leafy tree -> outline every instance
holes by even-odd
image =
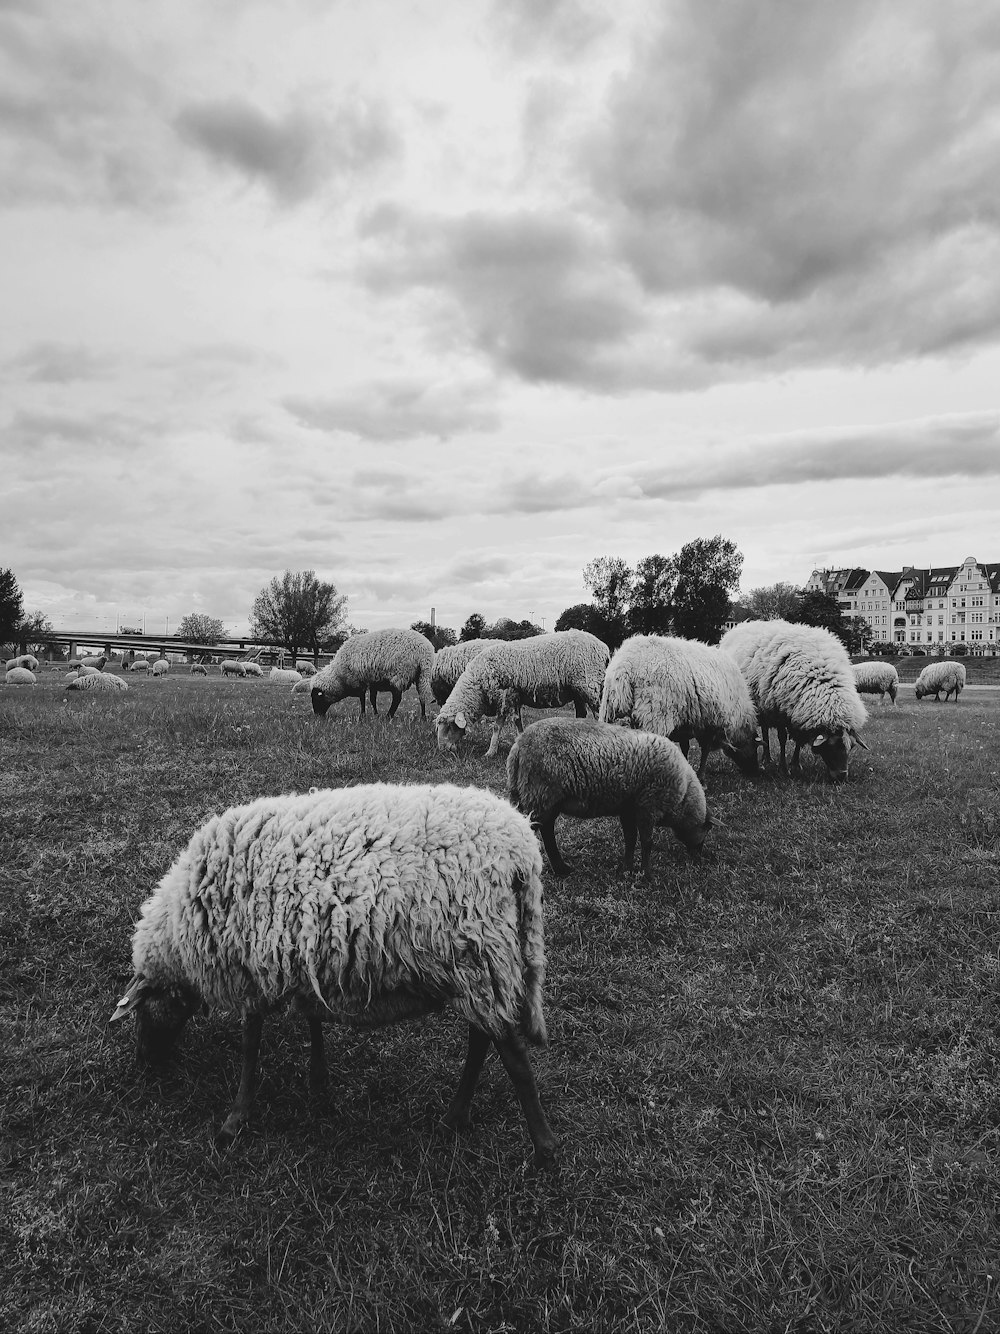
[[[23,601],[21,591],[13,572],[9,569],[0,569],[0,643],[17,643],[18,631],[23,619]]]
[[[743,595],[742,602],[746,610],[748,618],[761,620],[782,619],[793,622],[797,620],[800,600],[802,596],[801,590],[792,584],[780,581],[772,585],[757,587]]]
[[[606,643],[610,643],[607,623],[603,615],[592,603],[580,603],[565,609],[556,620],[554,630],[559,631],[578,629],[589,632]]]
[[[672,605],[676,574],[676,558],[667,558],[660,555],[652,555],[643,558],[637,563],[631,585],[627,622],[629,631],[634,634],[669,634],[672,626]]]
[[[673,628],[675,634],[713,644],[719,641],[730,603],[730,594],[738,588],[744,558],[733,542],[718,534],[709,539],[698,538],[684,545],[672,560],[675,579],[673,591]]]
[[[484,637],[488,638],[508,640],[518,640],[542,634],[541,628],[527,619],[517,622],[508,617],[500,617],[497,621],[485,628]]]
[[[294,655],[301,647],[314,653],[327,646],[334,637],[343,619],[347,598],[338,592],[335,585],[318,579],[314,571],[291,572],[286,570],[283,576],[276,576],[257,595],[250,614],[251,636],[284,644]]]
[[[627,612],[631,599],[634,574],[625,561],[618,557],[598,557],[588,563],[583,570],[583,581],[593,594],[594,604],[605,620],[609,636],[607,641],[612,649],[617,648],[628,634]]]
[[[419,620],[411,624],[410,628],[424,635],[432,644],[435,650],[448,646],[454,645],[457,641],[454,630],[449,627],[435,625],[426,621]]]
[[[468,617],[461,630],[459,637],[460,641],[465,642],[475,639],[484,637],[487,621],[480,613],[475,612]]]
[[[842,631],[838,632],[845,643],[848,653],[852,656],[857,656],[865,653],[872,638],[872,628],[869,622],[862,616],[852,618],[844,618],[844,623]]]
[[[54,628],[46,615],[40,611],[36,611],[23,618],[17,632],[19,642],[24,643],[28,651],[36,652],[42,649],[51,647],[51,637]]]
[[[813,590],[802,594],[796,619],[799,623],[827,629],[836,634],[846,642],[846,629],[840,606],[834,595],[818,590]]]
[[[189,643],[216,644],[225,637],[226,632],[222,620],[200,613],[190,613],[182,619],[175,636]]]

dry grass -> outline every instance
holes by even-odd
[[[238,1024],[221,1018],[191,1024],[176,1068],[161,1082],[138,1077],[127,1036],[105,1026],[128,972],[130,927],[142,899],[207,812],[269,792],[362,781],[458,781],[502,790],[503,760],[484,761],[485,739],[458,763],[439,754],[408,698],[397,720],[355,721],[356,704],[339,706],[324,723],[268,683],[176,677],[135,683],[125,698],[66,698],[59,680],[0,692],[0,1020],[3,1037],[0,1121],[0,1329],[41,1334],[102,1334],[113,1331],[653,1331],[941,1331],[981,1334],[997,1328],[997,1040],[1000,694],[966,692],[959,705],[870,707],[869,754],[857,753],[848,785],[833,788],[810,766],[802,780],[745,782],[721,759],[710,770],[712,804],[723,819],[700,866],[661,834],[650,884],[624,882],[615,870],[622,838],[615,822],[561,823],[560,842],[581,870],[564,883],[547,878],[549,1051],[534,1062],[562,1155],[558,1173],[531,1174],[526,1131],[498,1061],[487,1064],[471,1131],[458,1138],[438,1126],[462,1061],[464,1035],[447,1017],[367,1035],[330,1031],[334,1101],[316,1108],[305,1091],[306,1039],[296,1025],[274,1023],[266,1035],[262,1087],[252,1123],[225,1156],[210,1146],[239,1070]]]

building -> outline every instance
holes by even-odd
[[[994,654],[1000,641],[1000,563],[983,564],[971,555],[957,566],[923,568],[904,566],[901,571],[868,570],[860,568],[814,570],[804,589],[821,591],[835,595],[845,616],[864,618],[872,628],[872,641],[943,653],[951,651],[954,645],[965,644],[966,652]]]

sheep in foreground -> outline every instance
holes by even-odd
[[[271,667],[268,678],[270,682],[278,684],[294,684],[299,682],[304,679],[298,671],[291,669],[287,669],[275,667]]]
[[[536,708],[557,708],[573,701],[577,717],[585,718],[588,706],[596,716],[610,651],[606,643],[585,631],[567,630],[516,641],[502,641],[474,657],[462,672],[435,720],[438,746],[444,750],[456,750],[469,725],[488,715],[495,719],[487,756],[496,754],[503,723],[512,721],[520,734],[524,730],[520,712],[523,704]]]
[[[246,668],[244,662],[228,659],[224,659],[220,665],[222,677],[235,676],[242,679],[246,677]]]
[[[207,676],[208,674],[207,667],[203,664],[193,664],[190,669],[190,675],[200,675]]]
[[[112,1023],[135,1011],[140,1062],[162,1064],[188,1018],[203,1006],[243,1013],[244,1060],[239,1092],[216,1142],[229,1144],[246,1116],[252,1099],[263,1016],[289,1003],[308,1019],[311,1042],[310,1084],[320,1089],[327,1078],[321,1019],[374,1028],[451,1006],[469,1021],[468,1058],[444,1122],[457,1129],[468,1125],[473,1091],[491,1042],[496,1046],[522,1105],[538,1163],[552,1161],[556,1144],[540,1103],[525,1044],[546,1042],[542,995],[545,967],[540,853],[529,822],[496,795],[473,787],[376,784],[257,799],[214,816],[196,832],[143,906],[132,942],[133,978],[112,1016]]]
[[[152,676],[159,677],[168,673],[170,669],[170,664],[168,659],[158,659],[152,663],[150,671]]]
[[[342,645],[331,662],[313,677],[311,696],[314,713],[324,716],[330,706],[348,697],[359,698],[361,715],[365,713],[367,692],[373,711],[377,712],[377,691],[389,691],[393,699],[387,716],[392,719],[399,706],[403,691],[415,684],[420,702],[421,717],[426,718],[426,709],[432,702],[430,683],[435,649],[424,635],[411,629],[386,629],[352,636]]]
[[[883,704],[887,693],[892,704],[896,704],[899,681],[898,673],[896,667],[890,663],[871,661],[867,661],[853,665],[853,670],[856,688],[860,694],[877,694]]]
[[[665,736],[678,743],[686,759],[691,739],[697,739],[701,753],[697,777],[703,784],[710,751],[722,748],[734,761],[743,774],[757,773],[757,714],[746,683],[735,660],[715,646],[676,637],[638,635],[626,640],[612,657],[607,670],[599,714],[601,720],[611,723],[627,722],[631,727]]]
[[[802,745],[811,744],[814,754],[823,759],[834,782],[847,780],[850,751],[854,743],[868,749],[859,734],[868,716],[856,688],[850,661],[842,642],[828,630],[777,620],[745,621],[725,634],[719,646],[734,657],[746,680],[761,724],[764,764],[770,761],[768,730],[774,726],[778,737],[781,772],[787,772],[785,748],[789,735],[796,744],[790,767],[798,772]]]
[[[8,685],[36,685],[36,680],[35,674],[29,669],[21,666],[13,667],[8,666],[4,678],[4,683]]]
[[[37,672],[39,668],[39,660],[30,653],[26,653],[15,657],[6,662],[6,671],[10,671],[17,668],[23,668],[32,672]]]
[[[507,759],[508,794],[512,804],[537,823],[553,872],[562,877],[572,869],[561,857],[555,838],[555,820],[560,813],[582,819],[619,816],[624,834],[624,871],[631,872],[637,833],[640,841],[642,874],[648,878],[654,825],[669,825],[692,854],[698,854],[711,825],[703,789],[694,771],[673,741],[649,732],[631,730],[595,720],[560,717],[534,722],[516,739]]]
[[[439,706],[444,704],[462,672],[472,659],[485,649],[504,642],[496,639],[480,638],[444,647],[435,652],[431,680],[431,689],[435,700]]]
[[[918,701],[928,695],[933,695],[936,702],[940,702],[940,691],[945,690],[945,703],[953,691],[956,705],[960,694],[966,684],[966,669],[963,663],[955,661],[939,661],[928,665],[920,672],[915,683],[915,696]]]
[[[119,693],[127,691],[129,687],[124,679],[120,677],[101,672],[85,673],[81,672],[65,686],[66,691],[95,691],[109,693]]]

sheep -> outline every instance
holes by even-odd
[[[166,674],[170,669],[170,665],[169,660],[162,658],[153,662],[150,670],[152,676],[159,677]]]
[[[298,671],[302,676],[311,676],[316,675],[318,670],[313,662],[306,660],[295,660],[294,669]]]
[[[415,684],[419,698],[421,715],[425,719],[427,707],[432,703],[430,684],[435,650],[428,639],[418,631],[393,628],[351,636],[340,648],[330,663],[312,678],[311,700],[314,713],[324,716],[330,706],[348,697],[359,698],[361,717],[365,712],[365,697],[368,692],[373,712],[377,712],[377,691],[389,691],[393,699],[387,717],[393,718],[401,701],[403,691]]]
[[[26,653],[13,658],[6,662],[5,670],[8,671],[18,668],[23,668],[32,672],[37,672],[39,669],[39,660],[30,653]]]
[[[114,693],[126,692],[129,688],[125,680],[121,677],[101,672],[85,673],[81,672],[75,679],[70,681],[65,687],[66,691],[97,691]]]
[[[247,677],[263,678],[263,668],[257,661],[247,661],[243,663]]]
[[[234,675],[242,679],[246,677],[246,668],[244,663],[240,661],[229,659],[225,659],[220,663],[221,673],[223,677]]]
[[[208,673],[206,665],[199,663],[192,665],[190,669],[190,675],[200,675],[207,676]]]
[[[892,704],[896,704],[899,681],[898,673],[895,666],[886,662],[867,661],[853,665],[853,671],[856,688],[860,694],[877,694],[883,704],[887,693]]]
[[[275,667],[271,667],[268,678],[271,683],[281,684],[298,683],[304,679],[299,671]]]
[[[823,759],[834,782],[847,780],[849,756],[853,743],[868,749],[859,734],[868,716],[855,686],[850,661],[841,641],[828,630],[777,620],[742,622],[724,635],[719,646],[735,658],[747,682],[761,724],[764,764],[770,761],[768,729],[776,728],[782,773],[787,772],[785,748],[788,735],[796,743],[790,769],[799,771],[802,745],[811,744],[814,754]]]
[[[518,1094],[539,1165],[553,1162],[556,1144],[539,1101],[525,1043],[546,1043],[542,993],[545,965],[540,852],[528,821],[490,791],[452,786],[373,784],[264,797],[214,816],[198,829],[144,904],[132,940],[133,977],[110,1022],[137,1013],[137,1056],[143,1065],[162,1065],[186,1021],[200,1007],[241,1011],[244,1023],[244,1061],[239,1093],[215,1141],[222,1147],[231,1143],[251,1104],[263,1016],[289,1003],[307,1018],[311,1041],[310,1084],[317,1092],[327,1081],[321,1019],[372,1029],[451,1006],[469,1021],[467,1061],[444,1122],[455,1129],[469,1125],[471,1098],[492,1040]]]
[[[486,757],[495,756],[503,723],[512,720],[518,732],[524,732],[520,709],[526,704],[536,708],[556,708],[573,701],[577,717],[585,717],[588,706],[596,716],[609,655],[607,644],[585,631],[567,630],[516,641],[503,641],[474,656],[459,677],[435,721],[439,749],[455,751],[469,724],[487,716],[496,718]]]
[[[506,641],[484,638],[479,638],[444,647],[435,652],[431,680],[431,688],[434,699],[439,706],[444,704],[462,672],[471,660],[485,649]]]
[[[538,825],[551,867],[557,876],[565,876],[572,869],[561,857],[555,838],[555,819],[560,813],[584,819],[619,815],[625,842],[624,871],[631,872],[637,833],[640,841],[642,875],[648,879],[654,824],[669,824],[685,847],[697,856],[711,824],[703,789],[693,769],[673,742],[655,733],[627,729],[596,720],[555,717],[532,723],[515,741],[506,764],[509,800]]]
[[[300,695],[305,696],[309,696],[311,692],[311,680],[307,677],[303,677],[292,685],[291,694],[293,698]]]
[[[12,667],[8,665],[4,678],[4,684],[11,685],[36,685],[36,678],[34,672],[27,668],[22,666],[18,666]]]
[[[733,658],[716,647],[696,641],[675,637],[636,635],[625,641],[611,657],[605,678],[599,713],[600,720],[611,723],[624,722],[636,728],[666,736],[677,742],[686,759],[691,738],[698,740],[700,755],[697,779],[704,785],[708,758],[712,750],[722,748],[746,775],[757,773],[757,715],[742,673]]]
[[[74,663],[65,674],[65,680],[70,681],[86,675],[97,675],[101,674],[100,669],[79,663]]]
[[[137,658],[130,664],[128,669],[130,673],[139,673],[148,672],[149,668],[149,662],[144,658]]]
[[[922,669],[915,682],[915,696],[918,701],[928,695],[933,695],[936,702],[940,702],[940,690],[945,690],[945,703],[953,690],[956,705],[960,694],[966,683],[966,669],[963,663],[949,660],[931,663]]]

